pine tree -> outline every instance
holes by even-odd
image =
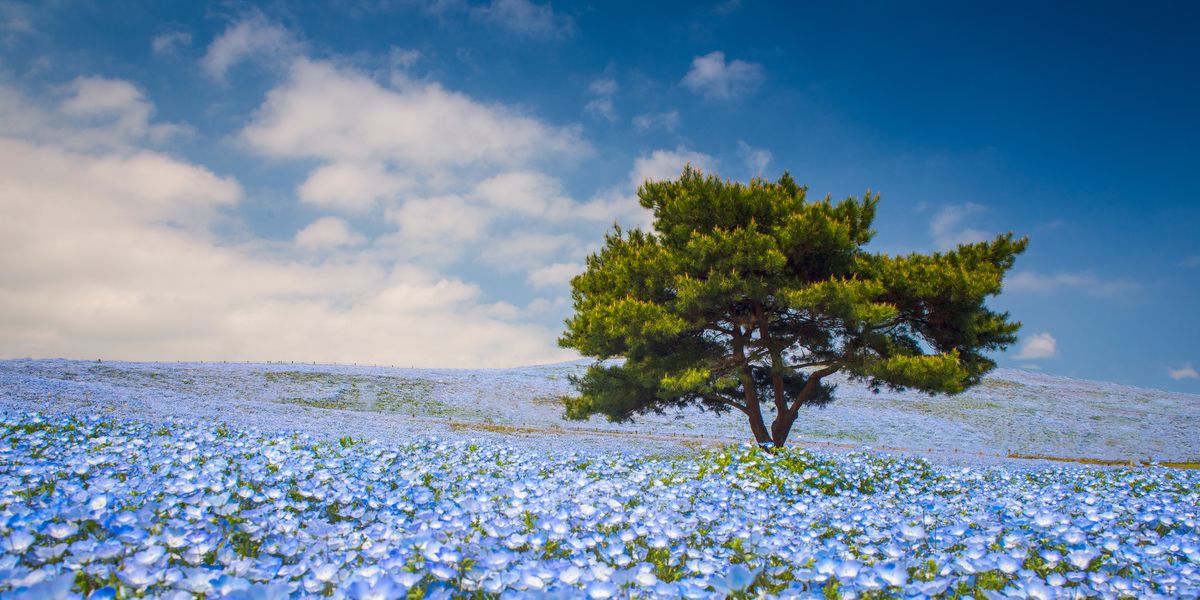
[[[573,382],[581,394],[566,401],[567,417],[581,420],[598,413],[618,422],[651,412],[692,405],[719,412],[737,410],[745,414],[756,442],[782,448],[802,407],[827,404],[835,397],[827,378],[839,371],[872,387],[955,394],[979,382],[996,365],[983,352],[1002,350],[1014,341],[1020,324],[985,307],[985,299],[1000,292],[1003,277],[1028,241],[1006,233],[988,242],[965,244],[945,253],[896,255],[866,252],[879,196],[869,193],[858,199],[806,201],[806,190],[785,173],[776,183],[754,178],[747,184],[722,180],[687,166],[678,180],[646,183],[637,191],[641,205],[654,211],[653,232],[611,230],[602,249],[587,259],[586,270],[571,281],[574,312],[559,343],[599,360]],[[764,406],[775,415],[769,427],[764,419]]]

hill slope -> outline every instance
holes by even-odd
[[[152,420],[173,419],[217,420],[267,429],[301,429],[338,437],[346,435],[392,439],[464,429],[476,435],[518,437],[555,444],[619,446],[652,452],[669,451],[683,445],[747,441],[747,429],[741,413],[716,415],[694,412],[641,418],[630,424],[614,424],[595,418],[587,422],[563,421],[558,397],[572,392],[567,377],[587,366],[582,362],[508,369],[402,369],[343,365],[89,362],[60,360],[0,360],[0,407],[8,410],[108,414]],[[906,393],[871,393],[861,386],[840,380],[835,403],[826,408],[805,410],[792,435],[795,442],[902,450],[946,456],[993,458],[1009,453],[1118,459],[1193,460],[1200,456],[1200,396],[1082,380],[1000,368],[977,387],[955,398]]]

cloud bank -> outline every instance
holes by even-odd
[[[556,329],[533,322],[564,309],[566,287],[591,248],[574,233],[579,224],[646,226],[650,218],[633,193],[644,180],[676,177],[686,163],[712,169],[713,157],[681,146],[639,154],[624,181],[583,200],[573,199],[551,170],[569,168],[592,151],[577,126],[553,124],[506,105],[483,101],[398,71],[384,82],[343,62],[307,57],[298,37],[276,23],[253,15],[235,23],[213,40],[198,63],[209,77],[222,80],[238,65],[251,60],[278,76],[233,140],[247,157],[300,167],[293,201],[316,215],[287,236],[269,239],[250,234],[241,212],[251,193],[235,178],[165,150],[171,142],[194,134],[190,126],[158,120],[154,104],[133,81],[85,76],[58,87],[53,95],[32,97],[17,86],[0,82],[0,340],[0,355],[147,360],[283,360],[433,366],[509,366],[573,358],[555,345]],[[521,281],[531,299],[517,303],[489,295],[461,264]],[[156,44],[162,54],[187,40],[177,37]],[[615,92],[615,83],[592,86],[598,98]]]
[[[417,263],[381,259],[369,251],[343,253],[344,248],[367,244],[366,238],[337,216],[322,217],[295,234],[294,251],[283,251],[264,240],[229,242],[214,234],[214,223],[234,216],[246,193],[237,180],[155,149],[155,139],[178,126],[153,121],[154,106],[128,81],[84,77],[67,86],[62,99],[31,99],[9,84],[0,90],[0,207],[0,336],[3,355],[156,360],[285,360],[443,366],[501,366],[558,360],[570,356],[555,347],[553,331],[520,321],[506,303],[487,300],[478,285]],[[305,155],[338,157],[344,138],[321,143],[301,128],[269,110],[260,111],[269,126],[250,130],[267,153],[280,137],[309,141]],[[553,140],[556,130],[526,118],[506,121],[460,97],[457,106],[505,132],[546,132]],[[405,158],[405,142],[377,145],[367,157]],[[402,187],[388,180],[361,194],[384,195]],[[310,200],[322,199],[320,186],[313,185]],[[349,85],[367,85],[350,76]],[[310,105],[299,97],[294,106]]]

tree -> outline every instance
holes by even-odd
[[[567,417],[581,420],[598,413],[616,421],[677,407],[695,406],[719,412],[737,410],[745,414],[756,442],[782,448],[802,407],[831,402],[835,388],[825,380],[839,371],[879,392],[881,388],[955,394],[979,382],[996,365],[983,352],[1001,350],[1014,342],[1020,324],[985,307],[985,298],[1000,293],[1003,276],[1028,243],[1008,233],[987,242],[965,244],[947,252],[895,256],[865,251],[880,196],[869,193],[858,199],[806,201],[806,190],[785,173],[776,183],[756,178],[745,184],[707,176],[688,165],[678,180],[646,183],[637,190],[641,205],[653,211],[653,231],[612,229],[599,252],[588,257],[585,272],[571,280],[574,312],[559,343],[599,360],[573,382],[581,395],[566,400]],[[763,415],[764,403],[775,414],[769,429]]]

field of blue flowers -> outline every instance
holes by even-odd
[[[342,598],[455,597],[812,597],[1196,597],[1200,592],[1200,479],[1195,471],[1028,466],[941,467],[919,459],[857,453],[837,455],[795,450],[772,455],[747,445],[674,456],[530,449],[462,436],[402,443],[323,438],[194,422],[162,424],[11,412],[0,417],[0,593],[7,597],[196,597],[279,598],[302,595]]]
[[[416,369],[373,366],[229,363],[188,363],[39,360],[0,360],[0,411],[38,410],[55,414],[104,415],[141,421],[218,421],[245,428],[301,430],[335,439],[346,434],[403,443],[417,435],[434,434],[446,438],[457,428],[472,427],[481,434],[515,427],[540,430],[534,446],[553,436],[575,448],[608,449],[614,434],[624,438],[620,450],[659,453],[685,450],[681,440],[690,438],[708,443],[736,443],[749,437],[744,415],[735,411],[720,416],[692,409],[640,417],[633,424],[610,423],[597,416],[586,422],[564,421],[561,397],[575,393],[568,376],[580,374],[589,364],[583,361],[508,369]],[[804,412],[791,437],[793,442],[907,450],[945,462],[1003,457],[1008,453],[1132,461],[1200,461],[1200,396],[999,368],[977,386],[955,397],[932,397],[915,392],[872,392],[863,384],[837,379],[837,400],[827,407]],[[511,436],[490,436],[521,444]]]

